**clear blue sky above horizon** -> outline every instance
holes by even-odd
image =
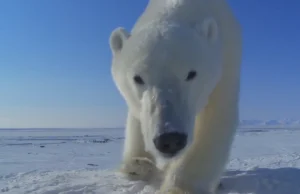
[[[113,83],[110,72],[111,55],[108,43],[109,35],[114,28],[122,26],[129,30],[146,6],[149,0],[133,0],[129,1],[115,0],[53,0],[49,1],[31,0],[1,0],[0,6],[0,127],[112,127],[124,125],[126,116],[126,105]],[[300,27],[298,19],[300,18],[300,1],[258,0],[246,1],[228,0],[243,29],[243,39],[244,37],[240,110],[241,119],[254,119],[299,118],[300,80],[300,61],[298,56],[300,49]]]

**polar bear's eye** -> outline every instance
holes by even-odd
[[[143,85],[144,83],[143,79],[139,76],[137,75],[135,76],[133,77],[135,78],[133,78],[135,82],[136,83],[140,85]]]
[[[187,76],[186,79],[186,81],[189,81],[193,79],[197,76],[197,72],[195,71],[190,71]]]

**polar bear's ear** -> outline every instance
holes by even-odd
[[[110,42],[110,47],[113,53],[114,54],[115,54],[122,50],[124,43],[129,37],[130,35],[124,28],[120,27],[112,31],[109,42]]]
[[[197,31],[208,40],[212,42],[216,41],[218,39],[219,33],[218,25],[214,18],[207,18],[205,19],[204,19],[201,25],[197,25]]]

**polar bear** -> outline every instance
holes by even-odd
[[[112,53],[112,76],[116,86],[125,100],[128,108],[122,166],[121,170],[129,179],[149,181],[162,177],[160,193],[179,194],[187,193],[194,194],[215,193],[221,177],[227,163],[239,118],[240,67],[242,55],[242,44],[241,27],[226,0],[149,0],[148,4],[130,32],[121,27],[114,29],[110,36],[110,46]],[[164,161],[165,166],[158,169],[158,161]]]

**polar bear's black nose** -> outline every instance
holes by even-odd
[[[165,133],[159,136],[154,139],[154,143],[157,150],[158,150],[162,153],[168,155],[173,156],[175,155],[186,146],[187,142],[187,135],[181,133],[173,132],[171,133]]]

